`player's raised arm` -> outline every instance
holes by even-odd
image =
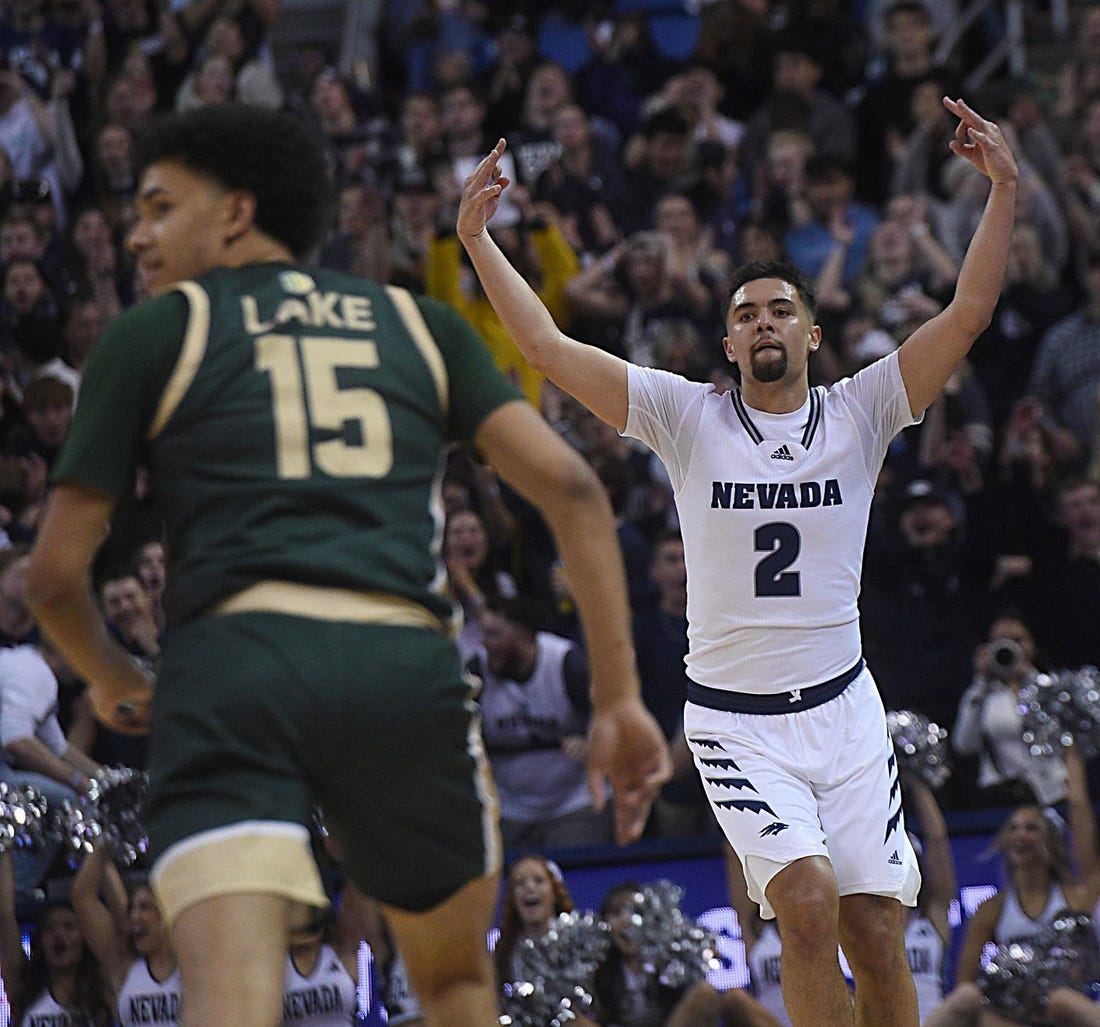
[[[507,145],[502,138],[465,181],[456,224],[457,235],[468,253],[484,289],[500,319],[531,365],[582,403],[603,420],[620,430],[625,427],[628,409],[627,366],[623,360],[593,346],[587,345],[562,334],[545,306],[491,238],[487,227],[509,182],[502,174],[498,162]]]
[[[899,350],[899,365],[914,415],[923,412],[939,394],[953,371],[991,320],[1001,289],[1013,225],[1018,175],[1017,163],[998,125],[982,117],[962,100],[944,97],[944,106],[960,119],[950,146],[952,152],[968,161],[991,180],[991,188],[984,212],[965,255],[951,303],[939,314],[917,329]]]

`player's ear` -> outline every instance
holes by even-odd
[[[250,192],[243,190],[233,190],[226,194],[224,212],[224,225],[227,242],[233,242],[237,240],[254,226],[257,206],[255,196]]]

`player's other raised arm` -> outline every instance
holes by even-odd
[[[899,350],[899,364],[913,414],[922,413],[939,394],[956,367],[991,320],[1001,289],[1013,225],[1018,174],[1016,160],[998,125],[982,117],[961,99],[943,98],[944,106],[960,119],[950,147],[955,155],[964,158],[990,179],[991,187],[983,215],[967,250],[950,304],[939,314],[917,329]]]
[[[497,314],[529,363],[536,369],[619,431],[625,427],[628,409],[626,362],[600,349],[563,335],[542,302],[492,239],[486,228],[509,181],[502,174],[498,162],[506,146],[502,138],[465,181],[456,226],[457,233]]]

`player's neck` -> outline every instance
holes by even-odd
[[[799,410],[807,400],[808,392],[808,382],[804,377],[795,380],[764,383],[743,379],[741,388],[743,400],[750,407],[765,413],[778,414],[790,413]]]
[[[279,262],[294,263],[294,256],[287,247],[264,233],[254,229],[229,244],[225,251],[225,266],[236,268],[252,264]]]

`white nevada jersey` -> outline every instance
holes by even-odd
[[[894,353],[829,388],[814,387],[800,410],[773,416],[746,407],[739,389],[727,394],[661,370],[629,366],[629,415],[624,433],[649,445],[664,462],[672,483],[684,541],[688,577],[689,677],[707,687],[754,693],[780,693],[824,682],[853,667],[861,656],[857,601],[872,492],[892,437],[914,420]]]

